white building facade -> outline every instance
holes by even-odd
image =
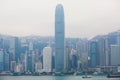
[[[43,50],[43,71],[46,72],[51,72],[52,70],[52,51],[51,47],[45,47]]]

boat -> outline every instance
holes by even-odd
[[[77,75],[75,76],[79,75],[83,75],[83,73],[78,71],[76,72],[72,75]]]
[[[91,78],[91,76],[87,76],[87,73],[84,74],[86,75],[81,78]]]
[[[95,72],[91,75],[96,76],[101,76],[106,75],[102,72]]]
[[[89,76],[85,77],[84,75],[82,78],[92,78]]]
[[[117,74],[109,74],[108,73],[107,78],[120,78],[120,74],[116,73]]]
[[[55,72],[54,75],[57,76],[63,76],[65,75],[61,72]]]

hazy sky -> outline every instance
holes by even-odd
[[[99,34],[105,34],[120,29],[120,0],[0,0],[0,33],[2,34],[6,34],[18,36],[36,35],[47,36],[54,36],[54,28],[55,8],[58,3],[59,3],[63,4],[65,15],[65,36],[68,37],[87,37],[89,38]]]

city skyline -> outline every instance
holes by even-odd
[[[37,35],[44,36],[54,36],[54,12],[56,4],[60,3],[64,6],[65,10],[65,17],[66,15],[65,22],[66,22],[65,35],[67,37],[81,37],[81,38],[85,37],[90,38],[97,35],[102,34],[106,34],[114,31],[119,30],[120,24],[120,4],[119,6],[120,1],[118,0],[105,0],[97,1],[93,0],[89,1],[82,1],[76,0],[72,1],[62,0],[57,1],[55,0],[46,0],[42,1],[36,0],[23,0],[19,1],[13,0],[8,1],[6,0],[1,0],[0,5],[0,33],[3,34],[19,36]]]
[[[0,26],[4,24],[4,27],[0,27],[0,31],[5,31],[1,29],[5,29],[6,34],[12,31],[11,33],[16,32],[17,37],[15,36],[4,35],[0,35],[0,75],[21,76],[32,75],[36,76],[45,75],[59,76],[68,75],[86,75],[87,78],[87,73],[90,75],[107,75],[120,72],[120,38],[119,21],[120,17],[118,7],[118,0],[112,1],[114,0],[108,0],[104,1],[102,0],[97,2],[93,0],[85,2],[76,0],[76,2],[81,2],[85,3],[85,6],[80,8],[80,3],[76,3],[76,5],[68,8],[65,6],[71,4],[65,4],[64,0],[56,1],[57,3],[55,8],[50,7],[49,3],[45,6],[50,8],[43,8],[44,3],[50,0],[41,1],[35,0],[35,2],[32,0],[24,0],[18,1],[14,0],[8,1],[7,0],[3,1],[1,0],[0,2],[9,4],[6,6],[3,4],[0,7],[2,13],[0,13]],[[22,37],[18,37],[19,32],[23,35],[33,33],[32,36]],[[54,16],[50,17],[51,13],[50,12],[46,13],[43,11],[50,9]],[[53,30],[54,35],[50,34],[50,29]],[[114,26],[117,25],[118,29],[114,28],[110,26]],[[39,2],[43,2],[40,9]],[[42,32],[45,32],[44,36],[47,37],[42,37]],[[18,3],[15,6],[14,3]],[[20,27],[14,27],[18,25]],[[44,27],[48,25],[50,27]],[[109,31],[115,29],[115,31]],[[94,33],[94,36],[90,35]],[[41,36],[34,36],[36,35],[41,35]],[[82,9],[83,11],[78,12]],[[36,6],[36,1],[38,2]],[[105,34],[105,30],[106,32],[108,34]],[[88,38],[85,38],[85,34],[86,36]],[[98,34],[100,31],[100,35]],[[90,39],[90,37],[94,37]],[[49,2],[53,3],[52,1]],[[42,27],[39,26],[42,25]],[[54,28],[51,27],[54,26]],[[8,13],[7,11],[8,8]]]
[[[120,32],[118,31],[107,34],[109,35],[105,35],[99,36],[99,35],[95,37],[90,40],[81,38],[66,38],[64,44],[63,43],[64,38],[61,37],[61,33],[63,33],[63,30],[60,29],[61,28],[65,27],[61,25],[64,17],[63,16],[63,10],[61,5],[60,5],[56,7],[56,22],[55,20],[56,26],[54,27],[60,28],[56,30],[59,34],[56,34],[60,36],[59,38],[57,35],[57,39],[61,40],[57,42],[56,41],[52,36],[52,38],[48,37],[44,37],[34,36],[24,37],[20,38],[11,36],[3,36],[5,35],[0,36],[0,65],[0,75],[2,75],[5,71],[5,75],[7,75],[7,72],[9,72],[8,75],[51,75],[55,73],[57,76],[57,73],[61,72],[63,73],[67,73],[71,72],[72,73],[76,73],[77,71],[81,71],[85,72],[84,71],[87,67],[90,72],[92,67],[93,68],[95,68],[91,70],[94,72],[97,70],[104,73],[105,75],[107,70],[117,72],[120,64],[119,60],[120,58],[119,43],[120,35],[119,37]],[[64,56],[63,54],[63,50],[60,45],[64,45]],[[62,14],[58,14],[58,12],[59,10]],[[58,66],[56,70],[56,62]],[[56,48],[56,44],[58,44],[57,46],[57,50]],[[64,67],[64,71],[62,71],[63,69],[63,65]],[[62,64],[60,63],[64,63],[64,65]],[[59,42],[60,44],[57,43]],[[57,58],[56,56],[57,53]]]

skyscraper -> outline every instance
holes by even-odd
[[[106,43],[107,40],[105,36],[101,36],[98,40],[98,46],[99,60],[99,65],[102,66],[106,66],[107,56],[108,58],[107,52],[106,54],[107,48],[107,41]],[[107,63],[108,63],[108,62],[107,61]]]
[[[9,66],[10,68],[9,63],[9,55],[5,50],[4,52],[4,71],[9,71]]]
[[[117,33],[117,39],[118,51],[118,57],[120,57],[120,30],[118,30]],[[116,53],[116,55],[117,55],[117,54]],[[119,62],[119,64],[120,64],[120,63]]]
[[[30,51],[27,55],[27,71],[34,72],[35,70],[35,55],[34,51]]]
[[[111,61],[111,66],[116,66],[120,65],[120,58],[119,49],[119,45],[110,45],[111,49],[111,59],[110,57]]]
[[[69,58],[70,54],[70,48],[68,44],[66,44],[65,47],[64,60],[64,66],[65,72],[69,72],[68,71],[70,67],[69,60],[70,62],[70,56]]]
[[[14,61],[18,62],[20,54],[20,45],[19,38],[17,37],[11,37],[9,43],[10,41],[10,44],[9,51],[12,56],[10,56],[10,58],[12,61],[16,60]]]
[[[60,4],[59,3],[56,7],[55,14],[55,71],[58,72],[63,72],[64,70],[64,10],[62,5]]]
[[[98,51],[98,41],[91,40],[89,44],[89,50],[90,62],[90,67],[95,68],[97,65],[98,67],[99,62]]]

